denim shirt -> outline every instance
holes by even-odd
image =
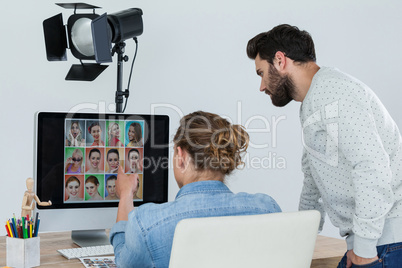
[[[120,221],[115,224],[111,230],[110,235],[110,241],[114,248],[115,260],[118,267],[139,267],[143,268],[150,267],[160,268],[169,266],[170,257],[175,227],[180,220],[188,218],[262,214],[277,212],[281,212],[280,208],[273,198],[265,194],[232,193],[225,184],[219,181],[200,181],[188,184],[182,187],[178,193],[174,201],[162,204],[156,204],[150,203],[142,205],[129,213],[128,217],[128,221]]]

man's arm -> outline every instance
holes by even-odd
[[[382,234],[386,216],[394,204],[394,197],[390,182],[392,178],[392,174],[390,166],[390,160],[377,129],[375,120],[375,116],[372,111],[370,100],[364,97],[364,92],[361,92],[363,96],[357,96],[346,98],[341,98],[339,102],[339,151],[344,155],[348,162],[353,168],[350,176],[353,186],[355,201],[353,221],[353,228],[354,238],[353,253],[362,258],[376,258],[377,253],[376,248],[377,243]]]
[[[320,194],[318,189],[312,177],[306,151],[305,148],[303,152],[302,163],[302,170],[304,174],[304,178],[302,192],[300,197],[299,210],[318,210],[321,215],[321,219],[319,229],[321,232],[325,221],[325,216],[326,214],[322,202],[320,202]]]

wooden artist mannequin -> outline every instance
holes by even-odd
[[[53,204],[50,200],[47,202],[41,202],[37,195],[33,192],[34,181],[31,177],[26,180],[27,191],[25,191],[23,198],[22,205],[22,209],[21,216],[25,218],[28,214],[31,219],[32,215],[32,211],[34,210],[35,204],[33,201],[34,200],[41,206],[49,206]]]

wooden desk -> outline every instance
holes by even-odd
[[[337,267],[340,260],[341,260],[347,249],[345,240],[341,239],[332,238],[318,235],[316,242],[311,268],[332,268]]]
[[[61,255],[55,250],[77,247],[72,241],[70,237],[72,232],[57,232],[53,233],[44,233],[39,235],[41,239],[40,243],[41,245],[41,267],[84,267],[78,259],[74,259],[68,260]],[[311,268],[329,268],[336,267],[341,258],[344,254],[346,250],[346,244],[344,240],[320,236],[318,236],[312,263]],[[0,267],[6,265],[6,237],[0,237]]]

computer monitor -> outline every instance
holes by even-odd
[[[135,207],[148,202],[160,203],[167,202],[168,197],[169,135],[169,116],[160,115],[110,114],[53,112],[38,112],[36,116],[36,146],[35,155],[36,193],[41,201],[52,201],[52,206],[37,206],[40,216],[40,231],[54,231],[71,230],[73,241],[80,246],[100,245],[109,243],[104,229],[111,228],[116,219],[118,202],[114,187],[118,166],[124,166],[124,173],[137,173],[140,179],[138,189],[133,201]]]

